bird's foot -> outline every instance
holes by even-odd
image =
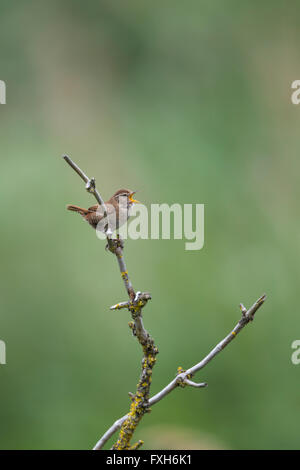
[[[124,249],[124,242],[121,238],[119,234],[117,234],[117,238],[113,239],[112,237],[106,245],[105,249],[107,250],[105,251],[110,251],[114,253],[115,253],[116,249],[119,248]]]

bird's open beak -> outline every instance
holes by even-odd
[[[133,196],[136,192],[137,191],[135,191],[131,193],[129,197],[130,202],[135,203],[140,203],[140,201],[134,199]]]

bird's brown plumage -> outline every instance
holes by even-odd
[[[115,219],[114,227],[111,227],[112,231],[120,226],[125,223],[129,216],[128,211],[135,201],[132,197],[134,192],[127,189],[121,189],[116,191],[112,197],[105,203],[107,209],[108,217],[108,221],[110,218],[110,216],[114,215],[114,221]],[[92,206],[87,209],[80,207],[76,205],[67,205],[67,209],[78,213],[94,228],[96,229],[98,224],[103,218],[103,210],[101,206],[97,205]],[[126,203],[124,206],[124,202]]]

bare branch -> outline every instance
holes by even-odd
[[[64,156],[62,157],[75,171],[83,180],[86,183],[88,183],[89,179],[81,169],[66,155],[62,155]]]
[[[242,309],[241,307],[242,312],[242,316],[240,320],[230,333],[210,351],[208,355],[198,363],[189,369],[185,371],[178,373],[176,377],[163,389],[151,398],[149,399],[148,404],[150,406],[154,405],[162,399],[181,384],[181,385],[189,385],[198,388],[202,388],[206,386],[206,383],[197,384],[189,379],[198,371],[203,368],[219,353],[226,347],[247,324],[252,321],[257,310],[259,309],[266,299],[266,295],[264,294],[248,309],[250,310]],[[103,436],[94,447],[94,450],[101,450],[108,440],[122,425],[127,420],[128,414],[117,420],[114,424]]]
[[[262,305],[266,298],[265,294],[259,298],[250,308],[245,315],[243,315],[239,322],[229,334],[219,343],[216,346],[203,360],[191,368],[186,371],[185,375],[193,375],[205,366],[234,339],[239,332],[251,321],[254,319],[254,315],[258,308]]]
[[[240,309],[241,311],[243,316],[245,316],[245,315],[247,312],[247,310],[245,306],[241,303],[240,305]]]
[[[128,294],[130,298],[134,298],[135,294],[128,273],[123,254],[123,247],[122,243],[120,239],[114,240],[111,237],[111,235],[108,230],[108,222],[105,227],[105,232],[107,239],[108,247],[110,251],[116,255],[118,261],[119,267],[124,284]],[[103,199],[97,190],[95,182],[95,178],[89,178],[67,155],[64,155],[63,158],[71,167],[83,180],[86,184],[86,189],[89,193],[93,194],[97,202],[102,206],[104,218],[108,219],[107,218],[107,211],[106,206]]]
[[[242,315],[241,319],[229,334],[209,352],[207,356],[188,370],[184,370],[179,366],[176,377],[164,388],[149,400],[150,387],[152,378],[152,370],[155,364],[158,351],[153,340],[143,325],[142,310],[151,298],[149,293],[135,292],[129,277],[124,258],[123,250],[124,246],[120,238],[112,239],[106,224],[105,231],[109,251],[116,255],[123,281],[129,297],[129,301],[112,305],[111,310],[118,310],[126,307],[130,312],[133,321],[128,324],[137,338],[143,350],[142,370],[135,394],[130,393],[131,403],[130,412],[118,420],[112,425],[95,445],[94,450],[100,450],[114,433],[120,430],[119,438],[112,448],[118,450],[137,450],[144,442],[139,440],[135,445],[130,445],[130,441],[136,428],[144,414],[150,410],[150,406],[155,404],[176,388],[190,386],[196,388],[205,388],[207,383],[197,383],[191,380],[195,373],[203,368],[220,352],[226,347],[247,324],[253,320],[256,312],[265,301],[266,295],[261,296],[248,311],[244,305],[240,304]],[[93,195],[103,210],[103,214],[107,219],[107,210],[104,202],[96,187],[95,178],[90,178],[67,156],[62,156],[65,160],[82,179],[86,184],[86,190]]]
[[[140,440],[139,441],[129,448],[129,450],[138,450],[144,443],[144,441]]]
[[[151,383],[152,379],[152,370],[155,364],[158,351],[153,340],[143,325],[142,310],[151,298],[149,293],[135,292],[129,277],[127,268],[125,263],[123,251],[124,246],[120,237],[113,240],[108,232],[108,223],[105,228],[109,251],[114,254],[117,258],[121,275],[123,281],[129,297],[129,301],[110,307],[114,310],[127,307],[130,312],[133,322],[128,323],[143,349],[142,369],[136,392],[131,398],[130,413],[120,420],[116,421],[99,442],[97,445],[102,446],[117,429],[121,428],[119,437],[113,448],[117,450],[130,449],[137,449],[144,443],[140,441],[133,446],[130,445],[130,441],[136,428],[143,416],[149,409],[148,403]],[[94,195],[103,210],[104,215],[107,219],[107,213],[105,203],[96,188],[95,179],[89,179],[85,174],[68,156],[62,157],[86,183],[86,190]]]
[[[110,307],[110,310],[119,310],[124,308],[128,308],[130,304],[130,302],[128,301],[124,301],[126,302],[121,302]]]
[[[103,215],[104,219],[108,220],[107,215],[107,211],[105,203],[100,194],[96,189],[95,178],[93,178],[89,179],[85,174],[71,159],[71,158],[66,155],[65,154],[62,158],[66,161],[83,180],[86,184],[86,189],[89,193],[93,194],[96,200],[103,210]],[[110,244],[110,235],[112,235],[108,233],[108,223],[107,223],[104,229],[107,237],[108,244]]]
[[[134,301],[129,301],[121,302],[110,307],[110,310],[118,310],[124,308],[128,308],[129,311],[136,310],[137,307],[141,308],[145,306],[147,302],[147,301],[151,299],[151,297],[150,293],[143,293],[139,291],[138,291],[135,295]]]
[[[121,427],[124,421],[126,420],[127,416],[128,415],[125,415],[114,423],[109,429],[101,438],[97,443],[93,449],[94,450],[100,450],[115,432],[117,432]]]
[[[207,386],[207,383],[203,382],[205,383],[196,383],[186,378],[184,382],[187,385],[197,388],[203,388]]]

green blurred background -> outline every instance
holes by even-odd
[[[145,439],[145,448],[299,448],[299,366],[291,364],[291,342],[300,337],[298,304],[299,274],[299,108],[291,103],[291,82],[299,78],[299,3],[279,1],[173,1],[48,0],[23,2],[2,0],[0,8],[0,78],[7,84],[7,104],[0,106],[1,171],[0,175],[1,221],[0,338],[7,344],[7,364],[0,367],[0,447],[4,449],[91,448],[111,424],[129,409],[128,391],[134,392],[139,373],[142,352],[128,329],[129,314],[124,311],[111,313],[108,306],[127,298],[115,261],[81,218],[64,210],[67,202],[87,206],[94,202],[75,173],[60,158],[67,152],[90,176],[95,176],[104,199],[122,186],[138,189],[138,198],[145,203],[205,203],[205,246],[200,252],[185,251],[183,241],[150,240],[126,241],[127,264],[136,290],[149,290],[154,298],[144,311],[145,325],[154,337],[160,351],[153,376],[152,393],[156,393],[174,377],[178,365],[187,368],[199,361],[239,321],[239,302],[249,306],[265,291],[269,298],[255,319],[225,351],[194,378],[209,383],[208,389],[178,389],[154,407],[144,419],[134,437]]]

